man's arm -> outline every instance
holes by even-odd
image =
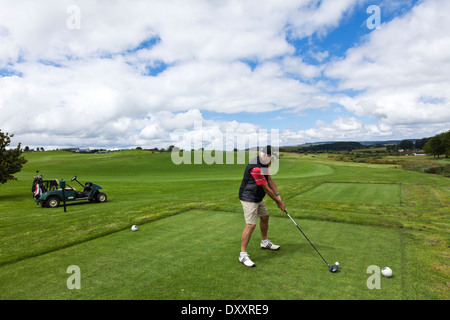
[[[269,174],[267,181],[265,177],[262,173],[260,168],[253,168],[250,172],[255,180],[256,184],[262,187],[266,193],[267,194],[275,201],[280,209],[280,210],[284,211],[285,210],[285,206],[279,194],[277,197],[278,191],[275,183]]]
[[[268,176],[268,184],[270,188],[275,194],[278,199],[281,200],[281,196],[278,190],[275,182],[271,177],[272,176]]]
[[[279,209],[283,211],[285,210],[285,206],[282,200],[281,201],[281,196],[277,196],[275,195],[279,192],[273,190],[269,184],[268,182],[261,185],[266,193],[267,194],[276,202]],[[269,175],[269,180],[271,180],[272,180],[272,185],[273,187],[274,183],[270,176]],[[276,189],[276,185],[275,184],[275,189]]]

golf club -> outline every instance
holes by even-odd
[[[303,235],[308,241],[315,250],[326,264],[327,264],[329,271],[333,273],[337,271],[338,269],[338,265],[329,265],[325,259],[323,257],[312,243],[305,234],[300,228],[290,215],[288,213],[285,209],[284,211],[291,220],[296,226]]]

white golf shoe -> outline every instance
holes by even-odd
[[[268,241],[264,242],[262,241],[260,246],[262,250],[279,250],[281,246],[273,244],[269,239]]]
[[[240,256],[239,258],[239,262],[243,264],[248,267],[255,267],[255,264],[250,259],[248,255],[243,255],[245,256]]]

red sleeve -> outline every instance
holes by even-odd
[[[257,185],[261,185],[267,183],[267,181],[265,177],[262,173],[261,168],[257,167],[254,167],[250,172],[253,178],[254,178]]]

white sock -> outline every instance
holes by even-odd
[[[267,240],[262,240],[261,243],[263,244],[267,244],[269,241],[269,239],[265,239]]]
[[[247,252],[240,252],[240,257],[247,256],[248,255]]]

